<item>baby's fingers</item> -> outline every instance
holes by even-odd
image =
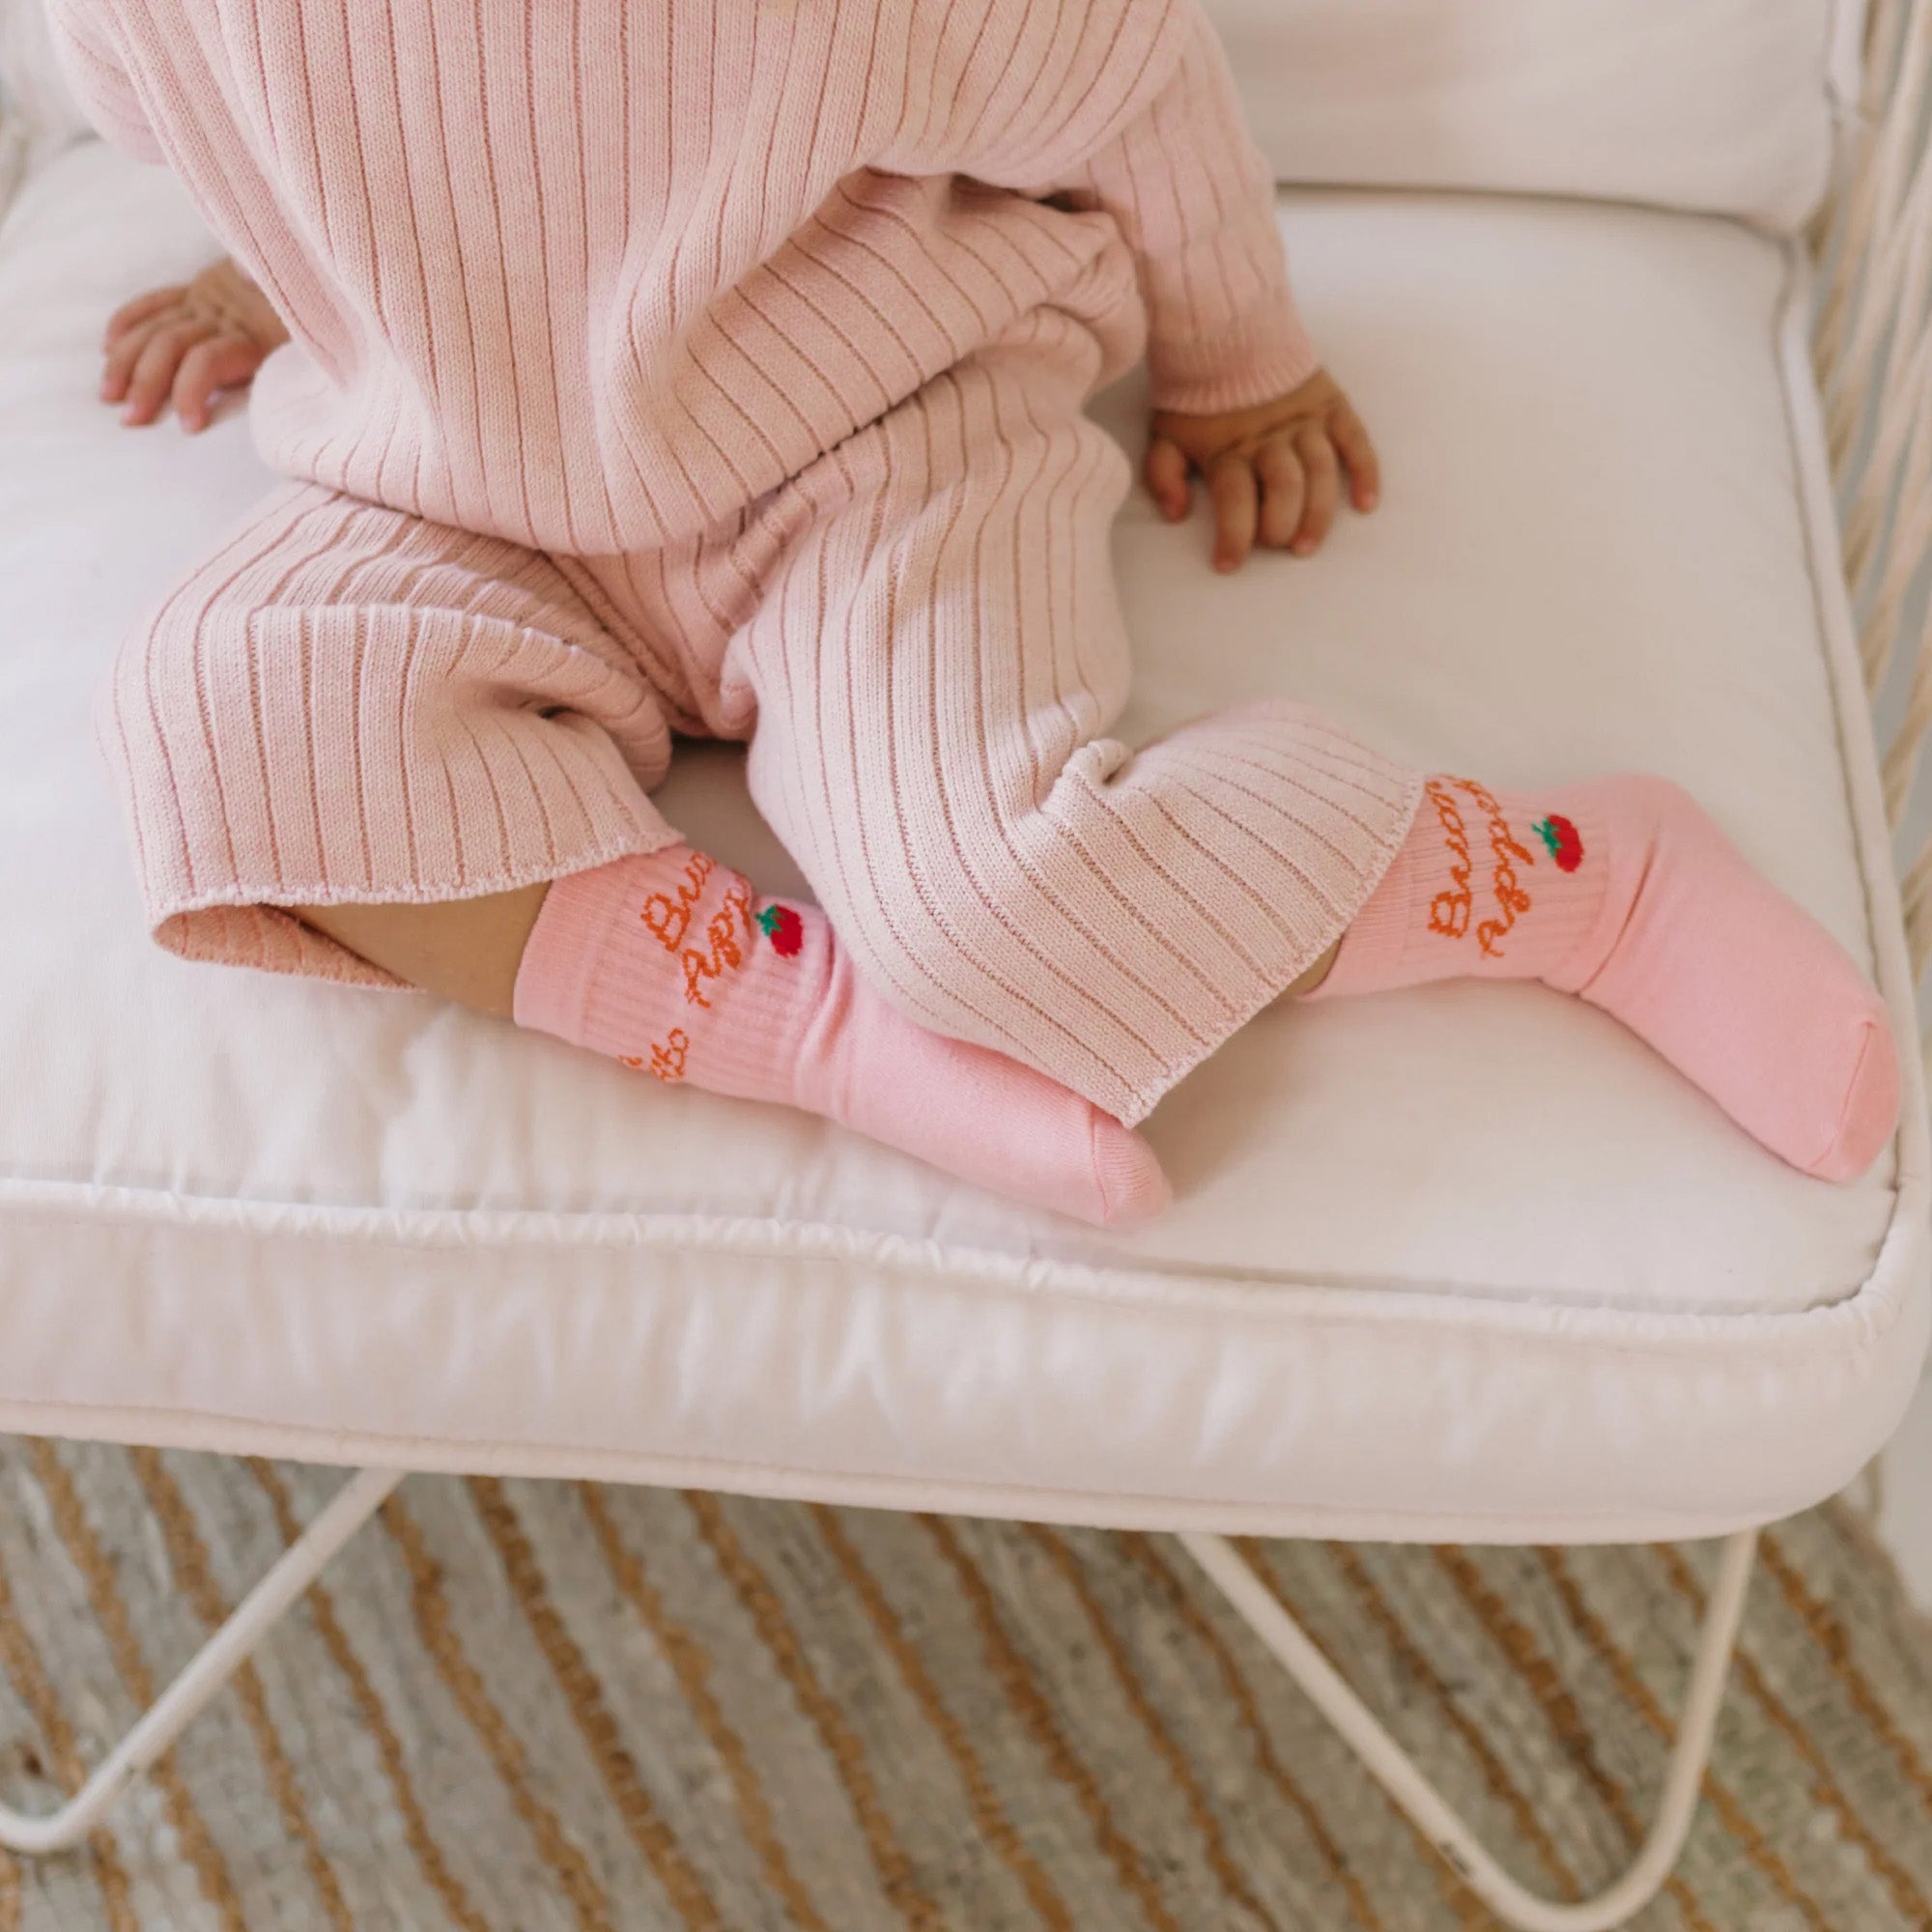
[[[1259,487],[1255,469],[1247,457],[1230,455],[1215,459],[1208,471],[1208,483],[1216,519],[1214,567],[1221,572],[1237,570],[1251,553],[1257,530],[1259,511]]]
[[[160,319],[151,317],[128,325],[107,352],[99,390],[100,400],[110,404],[124,402],[136,367],[149,342],[164,325]]]
[[[1257,452],[1254,465],[1262,486],[1259,532],[1262,543],[1271,549],[1289,549],[1301,524],[1305,495],[1305,476],[1299,460],[1286,438],[1270,438]]]
[[[178,286],[156,290],[135,298],[117,310],[106,325],[103,340],[103,351],[111,351],[126,333],[138,324],[149,322],[180,303],[186,292]]]
[[[171,322],[156,328],[143,345],[128,381],[123,421],[132,426],[153,423],[167,401],[184,355],[206,331],[199,325]]]
[[[1351,485],[1351,499],[1356,510],[1363,513],[1373,511],[1380,498],[1380,477],[1378,457],[1366,429],[1350,405],[1344,400],[1333,412],[1330,421],[1330,433],[1350,474]]]
[[[185,429],[194,434],[208,427],[213,399],[223,389],[245,384],[252,378],[263,359],[255,347],[239,336],[222,336],[198,342],[186,352],[174,378],[171,394],[172,406]]]
[[[1189,462],[1178,444],[1163,437],[1155,436],[1151,442],[1147,454],[1144,471],[1146,485],[1161,513],[1170,522],[1180,522],[1187,516],[1190,504]]]
[[[1339,462],[1333,443],[1322,429],[1310,427],[1298,433],[1295,447],[1307,477],[1307,493],[1301,526],[1291,547],[1295,555],[1313,554],[1329,532],[1339,506],[1341,482]]]

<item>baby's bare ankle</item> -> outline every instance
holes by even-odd
[[[417,987],[499,1018],[512,1018],[517,970],[550,885],[546,881],[505,893],[429,903],[340,903],[293,909],[299,919],[358,956]]]

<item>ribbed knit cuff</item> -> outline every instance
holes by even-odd
[[[724,954],[723,972],[700,983],[706,1005],[696,1006],[688,998],[681,970],[668,1010],[660,1010],[659,1025],[675,1026],[691,1039],[693,1078],[708,1091],[843,1117],[825,1100],[827,1082],[820,1065],[829,1045],[822,1033],[836,944],[829,923],[815,908],[747,896],[732,921],[736,965]],[[613,974],[593,988],[591,1021],[614,1031],[620,1019],[638,1011],[633,981]],[[767,932],[760,916],[777,910],[789,923]],[[745,886],[741,875],[727,874],[732,886]]]
[[[1304,998],[1316,1002],[1372,993],[1404,983],[1400,963],[1406,957],[1409,937],[1427,925],[1426,899],[1420,890],[1428,866],[1420,855],[1434,826],[1434,815],[1426,800],[1401,852],[1342,936],[1336,956],[1325,978]]]
[[[1320,355],[1293,307],[1276,299],[1213,336],[1184,340],[1151,340],[1148,351],[1153,407],[1188,414],[1216,414],[1248,408],[1288,395],[1314,375],[1321,366]]]
[[[824,1019],[834,947],[829,925],[815,909],[754,899],[743,876],[681,846],[562,878],[553,884],[528,940],[516,982],[513,1009],[517,1023],[609,1056],[671,1085],[685,1081],[720,1094],[830,1109],[800,1095],[821,1045],[813,1024]],[[668,942],[665,921],[683,922]]]
[[[1577,813],[1583,849],[1607,857],[1607,840],[1577,793],[1492,792],[1510,838],[1529,856],[1528,863],[1499,844],[1485,805],[1453,777],[1433,778],[1399,856],[1344,934],[1334,965],[1309,1000],[1345,998],[1462,976],[1508,979],[1543,978],[1560,984],[1598,943],[1606,904],[1607,863],[1601,863],[1583,879],[1563,876],[1539,842],[1534,827],[1553,810]],[[1505,888],[1524,895],[1520,905],[1510,904]]]
[[[513,1015],[517,1025],[584,1045],[591,988],[612,937],[639,900],[638,869],[622,861],[554,880],[548,891],[525,948],[513,992]]]

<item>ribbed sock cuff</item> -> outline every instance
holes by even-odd
[[[817,1049],[810,1023],[823,1007],[832,964],[830,927],[815,910],[753,899],[743,876],[719,866],[695,875],[702,859],[681,846],[560,879],[552,886],[526,946],[515,987],[513,1010],[518,1023],[635,1065],[671,1085],[686,1080],[719,1094],[798,1104],[802,1065]],[[640,917],[655,896],[688,910],[689,920],[671,944]]]
[[[1344,998],[1453,977],[1560,978],[1598,937],[1610,874],[1607,831],[1585,787],[1542,793],[1467,790],[1465,781],[1440,776],[1430,779],[1420,810],[1398,858],[1344,935],[1334,966],[1309,999]],[[1568,852],[1555,817],[1570,821],[1588,870],[1564,871],[1538,826],[1550,823],[1560,850]],[[1486,799],[1493,801],[1503,820],[1499,830]]]
[[[592,988],[610,945],[627,913],[634,914],[640,894],[636,882],[639,861],[622,860],[553,881],[525,948],[513,992],[513,1015],[517,1025],[588,1046],[586,1020]]]
[[[729,952],[721,953],[719,975],[695,981],[706,1004],[689,999],[682,968],[667,959],[674,974],[672,1024],[689,1034],[694,1081],[712,1092],[825,1111],[814,1096],[819,1082],[811,1077],[824,1047],[812,1025],[824,1009],[833,942],[829,923],[813,909],[748,896],[749,917],[734,908]],[[626,1009],[633,988],[621,976],[611,976],[593,986],[592,1023],[613,1024]],[[768,931],[758,916],[773,910],[792,915],[795,951],[781,951],[779,932]],[[712,948],[707,936],[698,947],[709,957]]]

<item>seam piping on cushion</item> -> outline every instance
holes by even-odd
[[[811,1469],[733,1459],[547,1444],[534,1452],[596,1479],[654,1487],[708,1488],[773,1500],[828,1500],[827,1482],[843,1492],[836,1499],[852,1506],[999,1516],[983,1506],[989,1496],[1036,1506],[1042,1497],[1067,1503],[1065,1521],[1087,1527],[1146,1526],[1142,1506],[1177,1528],[1170,1512],[1219,1520],[1286,1516],[1426,1528],[1428,1542],[1460,1541],[1435,1512],[1295,1504],[1284,1510],[1268,1502],[1032,1486],[1011,1480],[949,1484],[881,1472]],[[526,1474],[532,1454],[529,1444],[499,1439],[381,1435],[138,1405],[45,1404],[51,1413],[78,1411],[177,1424],[169,1440],[142,1434],[140,1444],[223,1454],[266,1454],[311,1462],[318,1437],[349,1459],[343,1466],[396,1466],[395,1450],[427,1449],[434,1460],[408,1464],[412,1473]],[[1576,1521],[1588,1520],[1605,1543],[1706,1539],[1753,1523],[1775,1523],[1793,1513],[1788,1499],[1746,1511],[1640,1514],[1626,1508],[1569,1513],[1456,1510],[1449,1523],[1510,1524],[1527,1541],[1570,1540]],[[257,1443],[266,1430],[279,1444],[272,1450],[233,1446],[228,1438],[242,1434]],[[43,1406],[0,1402],[0,1412],[13,1421]],[[199,1431],[178,1427],[184,1421],[208,1428],[212,1439],[191,1439]],[[1623,1533],[1638,1522],[1656,1527],[1656,1534]],[[12,1432],[71,1436],[57,1428]],[[1358,1529],[1348,1541],[1386,1540]],[[641,1464],[650,1466],[650,1476],[621,1473]],[[741,1478],[735,1486],[716,1480],[726,1474]],[[1256,1531],[1288,1536],[1300,1531]]]
[[[1466,1285],[1399,1286],[1249,1275],[1212,1277],[1045,1261],[817,1223],[782,1227],[753,1220],[614,1216],[574,1216],[575,1228],[546,1231],[515,1225],[486,1250],[502,1259],[528,1245],[586,1247],[667,1259],[724,1253],[789,1266],[836,1267],[867,1263],[888,1276],[898,1293],[919,1285],[1036,1296],[1043,1288],[1065,1299],[1178,1314],[1229,1313],[1254,1320],[1258,1288],[1297,1296],[1293,1321],[1301,1330],[1392,1326],[1388,1303],[1399,1302],[1401,1321],[1413,1332],[1509,1332],[1520,1346],[1589,1350],[1594,1356],[1694,1358],[1711,1343],[1729,1348],[1747,1329],[1759,1350],[1817,1352],[1821,1329],[1850,1329],[1853,1351],[1874,1347],[1909,1308],[1899,1252],[1917,1232],[1893,1216],[1866,1280],[1833,1302],[1771,1312],[1617,1308],[1482,1293]],[[476,1240],[409,1241],[369,1225],[348,1230],[239,1227],[231,1215],[185,1218],[189,1233],[339,1239],[345,1232],[361,1244],[451,1254],[486,1252]],[[670,1240],[639,1238],[639,1222],[658,1222]],[[69,1216],[91,1228],[113,1226],[97,1216]],[[506,1218],[522,1224],[537,1218],[520,1211]],[[358,1209],[365,1223],[384,1217]],[[0,1208],[9,1190],[0,1180]]]

